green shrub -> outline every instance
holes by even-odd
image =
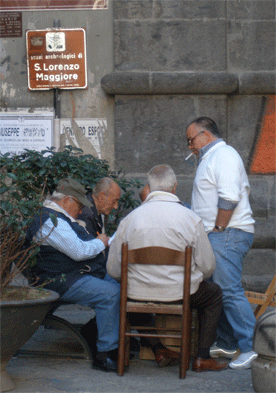
[[[26,149],[24,153],[17,155],[4,154],[0,156],[0,207],[1,229],[1,273],[7,275],[10,263],[6,261],[3,269],[4,258],[9,248],[9,254],[16,254],[20,250],[19,246],[27,227],[41,206],[46,195],[54,191],[60,179],[70,177],[80,182],[88,191],[92,191],[94,185],[100,178],[108,176],[113,178],[122,189],[122,196],[119,202],[118,210],[111,212],[106,224],[106,233],[112,235],[121,219],[132,209],[138,206],[139,202],[134,198],[135,190],[143,186],[140,181],[133,179],[127,179],[121,171],[117,172],[111,170],[107,161],[96,158],[91,155],[83,155],[82,150],[71,146],[66,146],[62,152],[56,152],[53,147],[40,152]],[[13,245],[7,241],[11,233],[16,233],[18,237]],[[35,254],[32,248],[31,253]]]
[[[12,223],[18,229],[22,228],[29,224],[33,216],[44,197],[55,190],[59,180],[66,177],[71,177],[77,180],[85,187],[87,191],[91,191],[96,182],[101,178],[107,176],[111,177],[116,181],[123,191],[118,210],[113,212],[110,216],[107,225],[108,232],[111,234],[117,226],[121,218],[125,216],[128,211],[138,206],[140,202],[134,199],[135,190],[140,188],[142,184],[139,180],[131,179],[127,179],[120,170],[118,173],[111,170],[107,161],[96,158],[91,155],[83,155],[82,150],[71,146],[66,146],[64,151],[60,152],[55,152],[53,147],[40,152],[26,149],[24,153],[12,156],[8,154],[0,156],[1,171],[0,178],[0,214],[5,221]],[[9,189],[9,198],[3,197]]]

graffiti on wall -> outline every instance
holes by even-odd
[[[276,108],[276,95],[272,95],[263,98],[261,108],[260,119],[257,126],[255,137],[252,150],[250,154],[249,165],[249,174],[276,174],[276,147],[275,142]]]

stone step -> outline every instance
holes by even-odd
[[[244,289],[248,291],[258,292],[263,293],[266,291],[274,276],[274,274],[270,275],[246,275],[246,274],[242,276],[242,284]]]
[[[267,248],[251,248],[248,253],[244,259],[243,272],[244,275],[250,275],[257,276],[270,275],[274,276],[276,272],[275,269],[275,249]]]

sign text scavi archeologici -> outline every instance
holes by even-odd
[[[29,90],[47,90],[55,88],[64,89],[87,89],[87,83],[86,45],[86,34],[85,29],[55,29],[37,30],[30,30],[26,32],[27,52],[28,82],[28,86]]]

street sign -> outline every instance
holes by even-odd
[[[26,32],[27,55],[28,81],[28,86],[29,90],[48,90],[56,88],[63,89],[87,89],[87,83],[86,45],[86,34],[85,29],[81,28],[64,29],[54,28],[43,30],[30,30]]]
[[[54,111],[50,109],[41,110],[37,109],[25,108],[24,109],[10,110],[0,112],[0,153],[20,154],[24,153],[24,149],[40,151],[52,146],[53,138],[53,131]]]
[[[101,153],[102,155],[101,149],[104,143],[105,134],[107,131],[107,120],[102,118],[85,118],[87,119],[78,118],[74,119],[77,127],[77,130],[72,123],[72,119],[68,118],[61,118],[60,121],[60,136],[64,141],[65,145],[70,145],[78,147],[84,150],[84,147],[88,147],[90,143],[95,150],[98,158],[102,158]],[[90,154],[94,155],[93,153]]]

